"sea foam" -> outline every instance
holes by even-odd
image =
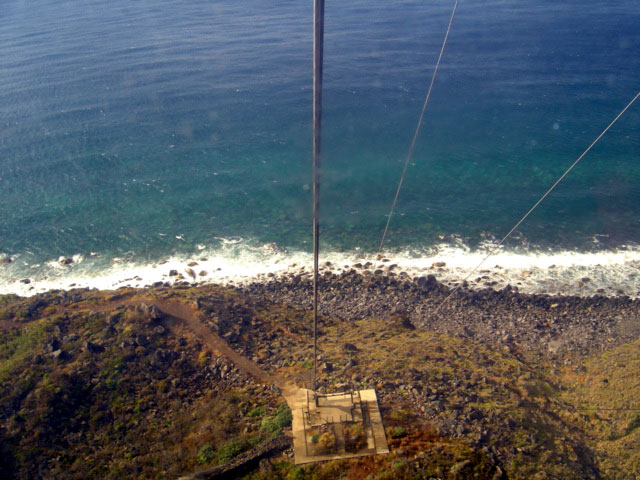
[[[443,244],[427,248],[384,252],[378,254],[364,253],[357,250],[344,252],[334,251],[321,252],[321,268],[338,274],[353,269],[362,272],[379,270],[397,275],[403,272],[411,278],[433,274],[439,281],[454,287],[466,279],[469,288],[502,288],[510,284],[521,292],[589,296],[594,294],[639,296],[640,290],[640,248],[635,246],[596,252],[516,250],[501,249],[486,259],[494,247],[489,243],[473,250],[461,243]],[[90,288],[115,289],[126,286],[138,288],[162,282],[214,283],[224,285],[236,285],[271,281],[293,274],[311,277],[312,258],[309,252],[281,248],[274,244],[256,246],[245,240],[236,238],[217,242],[217,247],[198,245],[191,255],[176,255],[157,262],[138,262],[135,257],[107,259],[99,255],[73,255],[71,265],[62,265],[59,259],[31,265],[17,256],[11,264],[0,265],[0,292],[29,296],[52,289]]]

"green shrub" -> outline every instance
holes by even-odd
[[[297,363],[301,366],[301,367],[307,370],[311,370],[313,368],[313,364],[309,361],[308,360],[304,360]]]
[[[329,453],[334,451],[336,444],[336,439],[333,433],[328,431],[323,433],[319,436],[317,444],[319,450],[323,453]]]
[[[289,471],[286,476],[286,480],[303,480],[304,478],[304,470],[298,466],[293,466]]]
[[[292,421],[292,415],[291,411],[286,403],[284,403],[279,406],[275,416],[275,420],[279,427],[283,428],[291,425]]]
[[[260,444],[264,439],[261,434],[257,434],[247,439],[247,444],[248,448],[253,448]]]
[[[206,464],[212,462],[215,458],[215,452],[211,444],[205,444],[199,449],[197,456],[197,460],[199,464]]]
[[[407,434],[407,430],[403,427],[397,426],[390,428],[390,436],[393,438],[400,438],[406,435]]]
[[[250,410],[247,415],[250,417],[259,417],[263,416],[266,412],[266,408],[263,406],[257,406]]]
[[[283,428],[291,425],[292,419],[292,415],[289,407],[285,404],[281,404],[277,410],[275,416],[270,416],[263,418],[261,425],[261,429],[273,435],[277,435],[281,433]]]
[[[277,434],[281,433],[281,429],[277,426],[274,420],[274,417],[266,417],[262,419],[261,425],[261,429],[265,431],[274,435],[279,435]]]
[[[231,460],[247,448],[247,444],[245,440],[236,438],[229,441],[224,444],[219,448],[218,453],[218,461],[222,464],[227,462]]]

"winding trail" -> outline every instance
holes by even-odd
[[[211,349],[218,352],[232,362],[238,369],[254,378],[261,383],[274,385],[279,388],[290,407],[296,402],[301,390],[296,384],[296,382],[308,380],[299,376],[288,377],[276,376],[264,371],[258,364],[236,351],[222,338],[216,334],[204,323],[200,313],[185,302],[173,300],[148,298],[144,299],[129,299],[124,298],[103,304],[85,304],[80,306],[97,312],[101,312],[113,310],[120,306],[138,306],[144,303],[150,307],[155,305],[166,320],[165,326],[171,330],[174,335],[178,333],[176,327],[182,325]]]
[[[280,387],[284,382],[284,380],[273,376],[262,369],[259,365],[232,349],[227,342],[208,328],[203,322],[199,314],[191,307],[181,302],[163,300],[159,300],[154,303],[163,315],[173,323],[185,325],[194,334],[203,341],[211,348],[219,352],[235,364],[237,368],[250,375],[260,382],[265,383],[274,384]],[[168,327],[172,327],[171,323]]]
[[[297,377],[285,378],[267,373],[256,363],[236,351],[222,338],[212,331],[205,323],[199,311],[186,303],[181,301],[161,299],[127,299],[123,298],[102,305],[87,304],[81,306],[97,312],[111,311],[121,306],[132,306],[137,307],[145,303],[149,308],[155,305],[161,315],[165,326],[175,335],[180,335],[178,327],[183,326],[211,349],[226,357],[241,371],[261,383],[274,385],[277,387],[291,409],[297,408],[304,396],[305,391],[296,385],[295,381],[302,379]],[[234,460],[213,468],[203,470],[180,477],[181,480],[232,478],[248,466],[276,452],[289,448],[292,444],[292,438],[286,435],[280,436],[243,454]]]

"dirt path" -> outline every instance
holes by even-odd
[[[158,308],[171,322],[167,327],[172,328],[171,323],[183,324],[193,333],[211,348],[219,352],[233,362],[237,368],[250,375],[262,383],[270,383],[280,386],[282,381],[264,371],[259,365],[232,349],[227,342],[210,330],[202,321],[199,315],[194,309],[183,303],[164,300],[159,300],[154,303]]]
[[[291,409],[295,405],[302,389],[296,384],[309,381],[301,375],[293,375],[289,377],[274,376],[264,371],[259,365],[232,349],[226,341],[212,331],[203,321],[198,311],[184,302],[158,299],[120,299],[101,305],[81,305],[82,308],[87,308],[97,311],[110,311],[115,309],[119,306],[137,306],[144,303],[150,306],[154,304],[167,320],[165,325],[175,334],[179,334],[176,327],[183,326],[214,351],[218,352],[230,360],[238,369],[251,376],[261,383],[276,385],[280,390]]]
[[[282,390],[285,397],[291,392],[295,391],[299,388],[295,385],[296,378],[284,378],[272,375],[266,372],[256,363],[232,349],[226,341],[212,331],[203,321],[198,311],[184,302],[158,299],[120,299],[105,304],[97,305],[85,304],[80,307],[87,308],[96,311],[108,311],[113,310],[120,306],[137,306],[145,302],[148,306],[155,305],[168,321],[166,326],[176,334],[176,326],[181,325],[185,327],[211,349],[226,357],[239,369],[262,383],[275,385]]]

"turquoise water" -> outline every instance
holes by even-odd
[[[61,256],[84,255],[86,274],[98,276],[117,258],[145,265],[171,257],[224,252],[229,238],[252,250],[268,244],[279,251],[308,252],[310,248],[311,5],[307,2],[261,1],[92,1],[6,0],[0,9],[0,252],[15,261],[0,267],[3,287],[27,276],[35,281],[53,276],[51,263]],[[635,0],[554,2],[537,0],[526,2],[506,1],[460,2],[428,110],[386,243],[389,251],[428,251],[437,244],[463,245],[474,251],[482,242],[501,237],[577,157],[640,89],[640,10]],[[327,2],[322,190],[322,249],[332,252],[373,252],[377,247],[453,4],[439,1],[354,2]],[[640,233],[640,106],[632,107],[507,245],[512,251],[579,252],[612,251],[636,244]]]

